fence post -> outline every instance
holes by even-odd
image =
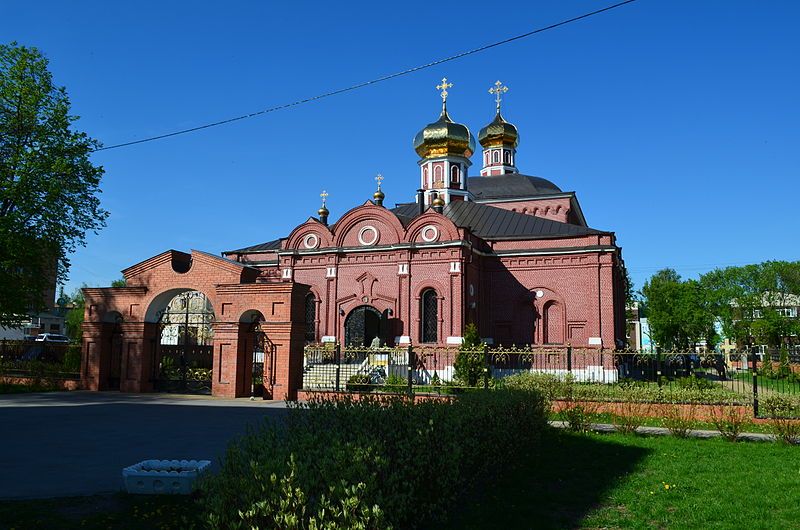
[[[659,388],[662,386],[662,380],[661,376],[662,370],[662,354],[659,348],[656,353],[656,360],[655,373],[657,384]]]
[[[415,361],[413,348],[410,343],[407,347],[408,375],[407,373],[407,390],[409,395],[413,395],[413,373],[415,365]]]
[[[484,341],[483,346],[484,368],[484,390],[488,390],[489,386],[490,368],[490,360],[489,356],[488,345]]]
[[[567,367],[568,373],[572,374],[572,348],[571,344],[568,344],[567,349]]]
[[[334,349],[335,373],[335,389],[337,392],[340,391],[340,381],[341,359],[341,345],[337,342]]]
[[[754,418],[758,417],[759,411],[758,391],[757,376],[757,365],[756,354],[754,350],[752,352],[752,372],[753,394],[753,410]],[[748,345],[747,350],[752,350]]]

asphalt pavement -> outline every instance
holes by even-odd
[[[122,487],[121,472],[123,468],[146,459],[207,459],[212,461],[212,470],[216,468],[229,442],[238,435],[245,433],[248,425],[258,426],[263,421],[282,417],[286,412],[285,403],[243,399],[222,399],[209,397],[156,394],[123,394],[116,392],[90,392],[79,391],[0,395],[0,499],[76,496],[119,491]]]

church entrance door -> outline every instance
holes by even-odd
[[[386,324],[382,325],[383,316],[376,308],[366,305],[362,305],[352,310],[345,320],[345,345],[356,347],[367,347],[371,346],[373,339],[377,337],[381,337],[381,345],[386,344],[386,338],[380,335],[383,330],[385,334]]]

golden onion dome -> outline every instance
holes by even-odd
[[[446,203],[445,202],[440,196],[437,196],[431,203],[431,205],[435,208],[439,208],[444,207]]]
[[[320,217],[324,217],[329,215],[329,210],[324,205],[318,210],[318,214]]]
[[[502,146],[516,148],[519,142],[519,135],[516,127],[504,119],[498,110],[497,114],[492,122],[480,130],[478,135],[478,139],[481,145],[485,148]]]
[[[381,201],[385,198],[385,194],[381,191],[383,190],[378,189],[378,190],[374,192],[373,197],[376,201]]]
[[[438,121],[429,124],[417,133],[413,142],[414,148],[419,156],[423,158],[430,158],[454,155],[468,158],[475,152],[475,141],[468,128],[464,125],[452,121],[447,112],[444,106]]]

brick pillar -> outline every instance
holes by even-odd
[[[124,322],[120,324],[122,335],[122,349],[120,391],[136,393],[152,391],[152,352],[150,346],[150,339],[153,333],[153,324],[141,322]]]
[[[272,376],[274,381],[271,399],[297,400],[297,394],[302,382],[304,335],[304,325],[299,323],[266,323],[266,330],[269,340],[274,346],[274,363]]]
[[[241,377],[237,377],[239,370],[242,365],[239,344],[239,322],[215,322],[213,326],[214,334],[213,366],[212,373],[212,395],[218,397],[235,397],[242,395],[243,381]]]
[[[96,391],[100,390],[108,376],[108,360],[103,364],[103,346],[108,340],[104,335],[104,324],[97,322],[84,322],[82,325],[82,349],[81,372],[81,384],[83,389]]]

